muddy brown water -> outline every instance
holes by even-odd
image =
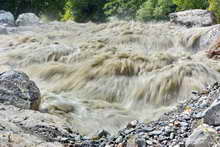
[[[130,121],[136,119],[146,122],[157,119],[161,114],[174,108],[175,104],[186,99],[190,95],[192,90],[199,90],[220,78],[219,71],[219,63],[206,57],[203,50],[195,50],[193,44],[196,39],[207,31],[207,29],[196,29],[192,32],[181,26],[174,25],[167,22],[147,23],[118,21],[99,24],[89,23],[83,24],[79,24],[72,22],[53,22],[38,26],[23,27],[17,28],[17,32],[6,35],[0,35],[0,71],[15,69],[26,72],[38,85],[42,94],[41,111],[45,113],[51,113],[59,116],[72,124],[77,131],[86,134],[93,134],[96,130],[105,129],[114,133],[120,128],[124,126]]]

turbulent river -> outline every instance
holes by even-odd
[[[147,122],[156,119],[163,113],[173,108],[175,104],[184,100],[191,94],[192,90],[199,90],[215,81],[220,79],[220,64],[214,60],[207,58],[204,51],[209,46],[200,46],[198,41],[211,27],[188,29],[182,26],[174,25],[168,22],[146,23],[117,21],[108,23],[96,24],[92,23],[80,24],[72,22],[53,22],[39,26],[21,27],[14,29],[9,35],[0,35],[0,71],[5,71],[11,69],[17,69],[25,72],[36,82],[40,89],[42,94],[40,111],[57,115],[71,123],[78,132],[86,134],[90,134],[101,129],[105,129],[111,132],[115,132],[130,121],[135,119]]]

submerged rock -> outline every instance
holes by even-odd
[[[29,79],[29,78],[25,73],[16,71],[8,71],[6,72],[0,73],[0,103],[6,104],[9,105],[13,105],[20,108],[27,109],[38,109],[40,102],[40,91],[39,89],[34,82]]]
[[[14,15],[13,17],[12,13],[2,10],[0,10],[0,24],[7,26],[14,26]]]
[[[170,21],[175,23],[178,24],[184,25],[188,27],[197,26],[201,27],[202,26],[210,26],[214,24],[215,24],[215,18],[211,11],[206,10],[196,9],[195,9],[193,10],[189,10],[173,13],[172,13],[169,15],[170,19]]]
[[[32,13],[24,13],[20,15],[19,15],[16,21],[16,25],[19,26],[26,26],[40,24],[40,20],[39,17]]]

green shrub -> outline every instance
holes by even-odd
[[[137,18],[138,20],[147,21],[153,19],[167,19],[169,13],[175,11],[175,6],[172,1],[173,0],[149,0],[145,2],[137,12]]]
[[[220,0],[209,0],[210,5],[209,6],[209,10],[214,12],[216,18],[218,23],[220,23]]]
[[[191,9],[204,9],[208,8],[209,4],[208,5],[208,0],[173,0],[173,3],[177,5],[177,10],[179,11]]]
[[[66,17],[64,14],[64,17],[68,18],[69,16],[71,19],[73,15],[73,19],[78,22],[85,22],[90,20],[93,21],[102,21],[105,17],[104,18],[104,13],[103,9],[105,2],[105,0],[68,0],[66,6],[67,4],[67,8],[65,13],[63,13],[67,15]],[[71,14],[70,10],[69,6],[72,7],[72,14]]]
[[[107,16],[117,16],[117,17],[125,19],[126,18],[135,18],[136,13],[137,11],[140,7],[146,0],[108,0],[104,7],[106,17]]]
[[[72,20],[74,19],[73,14],[73,2],[72,4],[71,0],[67,0],[64,7],[64,15],[63,15],[61,20],[63,21]]]

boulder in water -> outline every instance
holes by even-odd
[[[0,74],[0,103],[11,105],[13,105],[20,108],[27,109],[33,109],[35,110],[39,108],[40,100],[40,91],[39,89],[34,82],[29,79],[29,78],[25,73],[16,71],[9,71],[1,73]]]
[[[193,10],[189,10],[173,13],[172,13],[169,15],[170,19],[170,21],[175,23],[178,24],[184,25],[188,27],[197,26],[210,26],[214,24],[215,24],[215,18],[211,11],[206,10],[196,9],[195,9]]]
[[[12,13],[2,10],[0,10],[0,23],[1,25],[10,26],[14,26],[14,17]]]
[[[35,25],[40,24],[40,20],[39,17],[32,13],[24,13],[20,15],[19,15],[16,21],[16,25],[19,26],[24,26]]]

